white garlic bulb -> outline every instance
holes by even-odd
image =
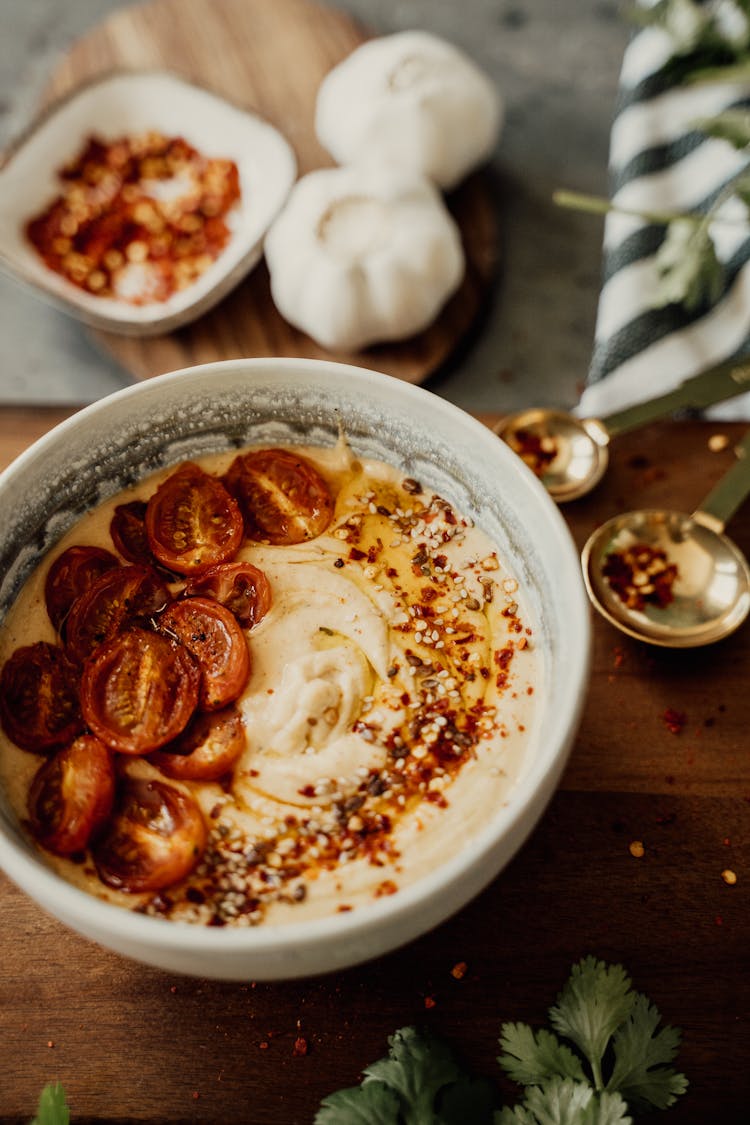
[[[387,164],[338,167],[311,172],[299,180],[266,237],[265,250],[273,299],[283,317],[328,349],[353,351],[377,342],[402,339],[425,329],[460,283],[465,269],[460,233],[436,188],[426,178]]]
[[[320,141],[340,164],[365,159],[386,160],[419,171],[448,191],[464,178],[471,169],[489,159],[502,126],[503,108],[499,93],[488,77],[460,49],[426,31],[405,31],[367,41],[325,76],[317,94],[315,128]]]

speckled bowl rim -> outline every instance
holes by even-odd
[[[539,482],[508,447],[476,419],[431,392],[376,372],[327,361],[274,358],[223,361],[166,374],[107,396],[64,421],[22,453],[0,476],[0,506],[17,503],[35,477],[46,483],[40,492],[57,494],[49,467],[102,421],[138,411],[158,422],[157,404],[163,408],[166,401],[214,401],[228,387],[240,388],[250,411],[260,385],[279,402],[292,387],[304,399],[314,400],[330,416],[337,393],[348,409],[355,396],[398,426],[406,419],[428,440],[441,427],[456,435],[456,443],[471,450],[473,461],[464,467],[468,480],[476,478],[475,465],[487,459],[483,474],[496,474],[505,505],[529,536],[546,536],[545,551],[552,551],[547,576],[556,604],[543,607],[540,627],[557,646],[554,685],[546,683],[540,699],[553,687],[554,713],[543,703],[546,745],[535,747],[536,761],[522,772],[505,807],[459,852],[398,893],[342,914],[296,923],[236,929],[203,927],[132,913],[78,890],[50,871],[9,822],[7,809],[0,808],[1,865],[9,876],[45,909],[89,937],[132,957],[165,966],[174,952],[177,971],[241,979],[253,974],[253,962],[280,961],[279,968],[260,972],[264,979],[284,979],[340,967],[383,953],[414,937],[456,912],[499,873],[531,832],[555,790],[572,746],[586,695],[590,656],[590,616],[577,553],[564,519]],[[339,943],[355,945],[362,938],[365,953],[327,964],[325,950]],[[241,971],[211,973],[211,961],[224,955],[240,955]],[[418,473],[434,488],[436,483],[411,452],[400,450],[405,472]],[[189,455],[179,441],[166,452],[165,464]],[[515,838],[499,862],[493,856],[504,837]],[[204,969],[180,968],[180,953],[192,964],[204,957]],[[307,426],[297,440],[320,440]],[[551,653],[546,652],[545,678],[552,676]],[[438,902],[449,891],[450,906],[442,911]],[[392,935],[382,945],[377,942],[379,929]],[[68,526],[65,519],[52,536],[57,539]],[[363,445],[356,433],[350,435],[355,449]],[[414,920],[422,912],[427,920],[423,926]],[[393,937],[403,921],[403,939]],[[440,485],[445,465],[435,471]],[[162,439],[155,441],[165,457]],[[140,946],[151,952],[141,957]],[[467,893],[455,888],[463,882]]]

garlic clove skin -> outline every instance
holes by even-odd
[[[460,233],[435,186],[423,177],[393,165],[367,164],[314,171],[298,180],[266,238],[265,249],[273,300],[283,317],[328,350],[352,352],[378,342],[403,339],[421,331],[430,324],[464,277],[465,262]]]
[[[452,189],[475,167],[489,159],[500,135],[504,113],[502,99],[488,76],[460,49],[430,33],[414,30],[376,38],[357,48],[323,78],[316,100],[315,130],[321,143],[341,165],[372,159],[392,162],[426,175],[444,190]]]

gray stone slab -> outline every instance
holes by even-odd
[[[494,79],[506,102],[507,122],[492,163],[501,238],[501,267],[480,332],[449,368],[429,381],[431,389],[469,410],[513,409],[532,404],[572,405],[590,359],[600,275],[602,221],[557,209],[550,198],[557,187],[605,193],[608,138],[621,57],[628,33],[615,0],[341,0],[340,6],[382,33],[421,26],[464,47]],[[87,403],[128,383],[129,376],[94,348],[82,327],[0,276],[0,403]],[[0,0],[0,147],[31,119],[41,88],[57,57],[74,38],[125,4],[113,0]]]

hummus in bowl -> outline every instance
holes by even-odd
[[[210,365],[162,377],[97,403],[37,443],[0,479],[0,509],[7,521],[0,643],[0,797],[7,872],[39,902],[78,930],[120,952],[167,968],[206,976],[278,978],[331,970],[383,952],[415,936],[455,911],[499,872],[541,815],[563,768],[580,712],[588,663],[588,616],[576,554],[557,510],[532,476],[490,431],[427,392],[359,369],[311,361],[257,360]],[[95,744],[107,779],[88,833],[65,835],[57,815],[74,746]],[[59,737],[39,718],[44,692],[28,704],[28,684],[15,668],[42,652],[75,667],[67,725]],[[64,559],[82,549],[112,561],[61,610],[50,594]],[[102,607],[106,589],[147,569],[156,576],[147,610],[130,596],[114,627]],[[241,672],[218,671],[210,632],[219,610],[229,621]],[[243,567],[254,576],[252,608],[239,608],[215,573]],[[149,558],[136,558],[116,516],[138,510]],[[191,772],[196,756],[209,757],[231,728],[232,755],[217,771]],[[190,481],[187,525],[175,516],[174,494],[184,493]],[[210,519],[200,525],[200,487],[211,493]],[[32,712],[43,730],[37,746],[28,730]]]

